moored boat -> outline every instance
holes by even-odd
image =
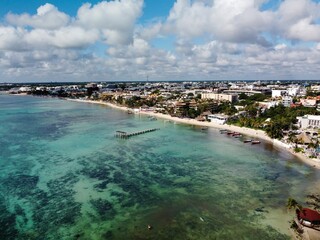
[[[253,140],[252,142],[251,140],[251,144],[260,144],[261,142],[257,140]]]
[[[247,139],[242,142],[247,143],[252,142],[252,140],[251,139]]]

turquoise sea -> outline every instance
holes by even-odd
[[[74,102],[56,99],[27,96],[12,96],[1,94],[0,100],[0,239],[175,239],[290,239],[289,221],[293,216],[286,211],[286,200],[291,196],[303,203],[307,194],[320,191],[320,172],[302,163],[286,152],[274,148],[268,142],[257,145],[244,144],[241,140],[221,134],[215,129],[202,130],[198,127],[179,124],[162,120],[152,121],[146,116],[132,115],[104,106]],[[133,137],[127,140],[115,138],[114,133],[118,130],[131,132],[160,127],[159,131]],[[151,231],[146,227],[152,225]]]

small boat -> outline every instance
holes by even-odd
[[[251,139],[247,139],[247,140],[242,141],[245,143],[253,142],[252,141]]]
[[[254,140],[250,143],[253,144],[260,144],[261,142],[257,140]]]
[[[227,132],[229,130],[223,129],[221,129],[220,132],[222,134]]]
[[[232,136],[236,136],[241,135],[240,133],[236,132],[235,131],[232,135]]]
[[[209,128],[207,127],[202,127],[201,130],[207,130]]]
[[[233,135],[235,133],[233,132],[227,132],[227,135]]]
[[[240,134],[236,134],[238,135],[232,135],[236,138],[239,138],[243,136]]]
[[[151,120],[156,120],[158,119],[154,116],[148,116],[148,119]]]

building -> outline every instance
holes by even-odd
[[[284,96],[288,94],[288,91],[283,89],[272,89],[272,98],[276,98]]]
[[[312,85],[310,88],[311,91],[316,92],[320,92],[320,85]]]
[[[222,125],[225,124],[228,119],[228,116],[220,114],[212,114],[207,116],[208,121]]]
[[[293,98],[290,96],[286,96],[282,97],[281,103],[286,107],[290,107],[293,102]]]
[[[228,101],[232,103],[236,102],[238,98],[239,97],[235,94],[230,94],[214,93],[202,93],[201,95],[201,99],[211,99],[221,101]]]
[[[320,128],[320,115],[304,115],[306,116],[298,117],[297,118],[298,122],[298,126],[302,129],[319,128]]]
[[[317,99],[311,99],[307,98],[309,99],[300,99],[300,102],[303,106],[308,107],[316,107],[316,105]]]

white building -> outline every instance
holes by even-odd
[[[282,97],[283,96],[288,94],[288,91],[287,90],[279,89],[272,89],[272,98]]]
[[[293,98],[290,96],[285,96],[283,97],[282,98],[282,104],[286,107],[290,107],[290,106],[293,102]]]
[[[274,107],[278,105],[280,103],[277,101],[270,101],[266,102],[259,102],[259,106],[266,109],[271,109],[269,108]]]
[[[316,105],[317,100],[315,99],[300,99],[301,104],[306,107],[315,107]]]
[[[201,99],[212,99],[220,101],[228,101],[232,103],[237,101],[237,95],[233,94],[229,94],[213,93],[202,93],[201,95]]]
[[[219,114],[210,114],[212,115],[208,115],[207,119],[211,122],[216,123],[221,125],[225,124],[228,119],[228,116]]]
[[[316,92],[320,92],[320,85],[312,85],[310,89],[312,91]]]
[[[320,128],[320,115],[306,115],[302,117],[297,117],[298,121],[298,124],[301,129],[319,128]]]
[[[300,93],[300,89],[301,90],[299,85],[289,85],[291,86],[287,89],[288,91],[288,95],[291,96],[296,96]]]

